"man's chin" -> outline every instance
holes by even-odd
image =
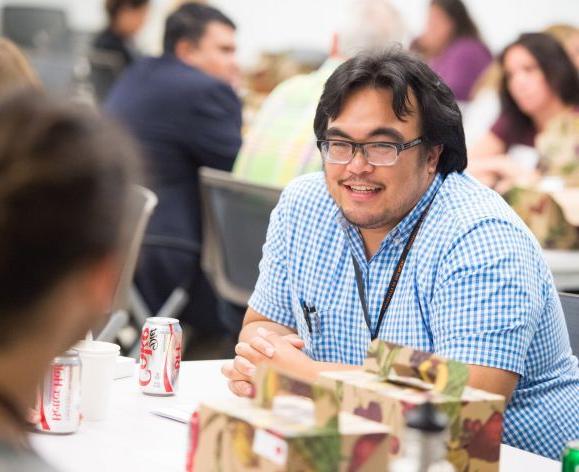
[[[351,224],[361,229],[378,229],[386,226],[387,223],[383,215],[378,216],[376,215],[361,215],[346,211],[343,210],[342,213],[345,219]]]

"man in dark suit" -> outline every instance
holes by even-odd
[[[192,325],[198,335],[205,336],[219,333],[222,329],[218,319],[215,297],[200,268],[201,218],[198,171],[202,165],[230,171],[241,143],[241,103],[232,87],[238,80],[238,69],[235,57],[235,24],[222,13],[208,6],[187,2],[167,18],[164,40],[164,54],[160,57],[143,59],[129,68],[112,90],[104,107],[134,133],[144,148],[150,186],[160,199],[147,230],[148,236],[160,236],[173,247],[143,247],[136,277],[137,284],[151,310],[156,312],[176,286],[188,286],[190,301],[181,318]]]

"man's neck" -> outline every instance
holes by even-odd
[[[376,254],[385,238],[415,207],[430,187],[436,177],[436,173],[429,176],[417,198],[410,204],[405,212],[398,218],[378,228],[359,228],[364,245],[366,258],[369,260]]]
[[[365,253],[367,260],[370,260],[374,254],[378,251],[382,242],[389,232],[390,232],[391,228],[382,227],[374,229],[360,228],[360,231],[364,245]]]

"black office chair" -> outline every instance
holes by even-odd
[[[579,357],[579,295],[560,292],[559,295],[565,317],[573,354]]]
[[[202,267],[220,297],[235,308],[222,310],[222,320],[232,334],[236,335],[241,325],[242,315],[253,290],[259,274],[258,265],[262,255],[262,248],[266,235],[270,213],[277,203],[281,190],[278,188],[259,185],[236,179],[230,173],[209,168],[201,168],[200,173],[201,192],[203,213],[203,230]]]

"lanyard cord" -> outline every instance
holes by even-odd
[[[357,287],[359,296],[362,306],[365,320],[371,335],[371,339],[375,340],[378,336],[385,314],[393,297],[395,291],[409,252],[415,240],[421,225],[425,218],[430,208],[432,200],[420,216],[412,231],[406,244],[391,278],[390,283],[385,295],[382,303],[376,328],[372,332],[371,321],[368,310],[368,305],[365,293],[361,269],[353,254],[351,255],[354,267]]]

